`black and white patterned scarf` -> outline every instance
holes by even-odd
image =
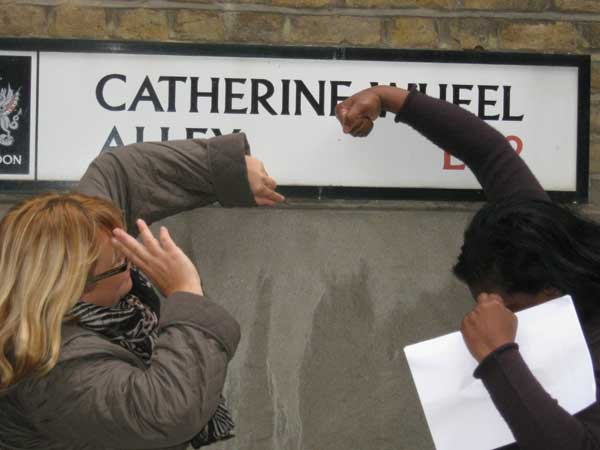
[[[69,316],[77,321],[80,326],[103,335],[111,341],[125,348],[141,358],[146,365],[150,365],[154,347],[158,334],[158,329],[160,314],[160,299],[147,279],[137,268],[131,267],[132,288],[128,294],[112,307],[105,307],[82,301],[78,302],[71,310]],[[215,442],[233,437],[234,422],[229,411],[226,406],[224,397],[221,395],[216,412],[199,434],[195,436],[191,442],[192,446],[197,449]]]

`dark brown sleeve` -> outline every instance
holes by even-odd
[[[186,140],[135,144],[103,153],[93,161],[80,181],[77,190],[85,194],[107,198],[124,211],[128,232],[137,234],[135,220],[139,218],[152,222],[177,213],[218,201],[224,206],[255,206],[254,198],[248,183],[245,156],[250,153],[248,143],[243,132],[209,139]]]
[[[509,344],[498,349],[483,360],[475,372],[475,377],[481,379],[493,402],[512,432],[520,449],[525,450],[600,450],[600,407],[597,402],[575,415],[568,414],[544,389],[533,375],[521,356],[517,344]],[[599,376],[596,372],[597,392]]]
[[[548,200],[549,198],[530,170],[502,134],[471,113],[453,104],[412,91],[409,95],[401,111],[397,114],[396,121],[401,121],[409,125],[438,146],[464,162],[472,171],[481,185],[488,201],[495,201],[510,196],[524,198]]]

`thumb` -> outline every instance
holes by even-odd
[[[336,116],[343,128],[344,133],[348,133],[351,127],[348,126],[348,122],[347,118],[348,112],[352,104],[346,100],[336,106]]]

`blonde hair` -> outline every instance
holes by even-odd
[[[62,325],[66,315],[84,292],[86,281],[98,259],[101,250],[98,235],[102,231],[110,233],[113,228],[123,226],[121,211],[106,200],[74,193],[50,193],[31,198],[12,208],[0,222],[0,387],[10,385],[31,374],[44,375],[56,365],[60,350]]]

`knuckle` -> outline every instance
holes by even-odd
[[[460,326],[461,332],[465,332],[468,328],[468,322],[466,318],[466,316],[462,321]]]

